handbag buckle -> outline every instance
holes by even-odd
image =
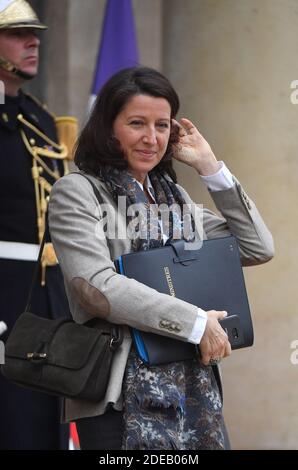
[[[119,327],[115,327],[111,328],[111,338],[109,346],[111,350],[113,350],[117,349],[117,347],[121,345],[123,340],[123,332],[122,328],[118,326]]]
[[[41,361],[46,359],[47,355],[48,354],[44,353],[33,352],[31,353],[27,353],[27,359],[29,359],[31,361]]]
[[[111,350],[112,350],[116,349],[117,345],[118,339],[114,337],[112,337],[110,341],[110,342],[109,346]]]

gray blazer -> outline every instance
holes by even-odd
[[[117,274],[115,270],[113,260],[122,254],[130,252],[130,239],[124,238],[106,239],[103,229],[103,214],[89,182],[78,174],[69,174],[56,182],[52,190],[49,207],[49,221],[51,236],[63,274],[71,312],[75,321],[81,324],[95,315],[114,323],[124,325],[124,340],[122,345],[117,351],[113,361],[109,383],[104,399],[97,403],[80,400],[65,400],[63,420],[69,421],[84,417],[94,416],[104,413],[107,403],[112,403],[115,409],[122,410],[121,388],[127,359],[131,345],[131,338],[128,326],[142,330],[157,333],[186,341],[191,334],[197,315],[197,307],[174,297],[160,293],[136,281]],[[203,212],[203,238],[214,238],[232,234],[236,236],[239,244],[243,265],[251,265],[263,263],[271,259],[274,251],[272,236],[265,225],[254,204],[248,197],[236,179],[235,184],[231,189],[210,193],[223,218],[206,209]],[[117,208],[104,183],[93,177],[90,177],[100,191],[103,202],[109,204],[111,209],[109,217],[114,217],[116,233],[125,233],[126,227],[125,216],[117,212]],[[186,203],[193,203],[186,191],[178,185]]]

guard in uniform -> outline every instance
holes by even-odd
[[[0,337],[4,342],[18,316],[24,311],[40,242],[45,228],[45,218],[47,207],[47,198],[54,183],[59,177],[68,172],[68,163],[69,151],[65,144],[58,141],[57,126],[54,117],[34,98],[24,93],[21,89],[22,84],[36,75],[38,64],[38,50],[40,41],[37,35],[37,30],[46,29],[27,2],[23,0],[0,0],[0,186],[0,320],[7,324],[7,332]],[[11,384],[0,373],[0,449],[68,449],[68,427],[60,425],[60,404],[57,398],[24,389]],[[68,305],[64,291],[63,279],[51,244],[47,243],[40,272],[40,281],[33,297],[32,311],[49,318],[68,314]],[[71,125],[76,122],[66,118],[58,120],[59,129],[66,129],[65,122]]]

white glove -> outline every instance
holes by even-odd
[[[7,329],[7,325],[2,321],[0,321],[0,337]]]

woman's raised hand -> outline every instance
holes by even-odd
[[[174,144],[174,158],[196,169],[201,175],[206,176],[216,173],[219,169],[219,164],[209,144],[191,121],[183,117],[179,122],[173,119],[172,120],[172,125],[178,127],[179,136],[179,140],[177,144]]]

